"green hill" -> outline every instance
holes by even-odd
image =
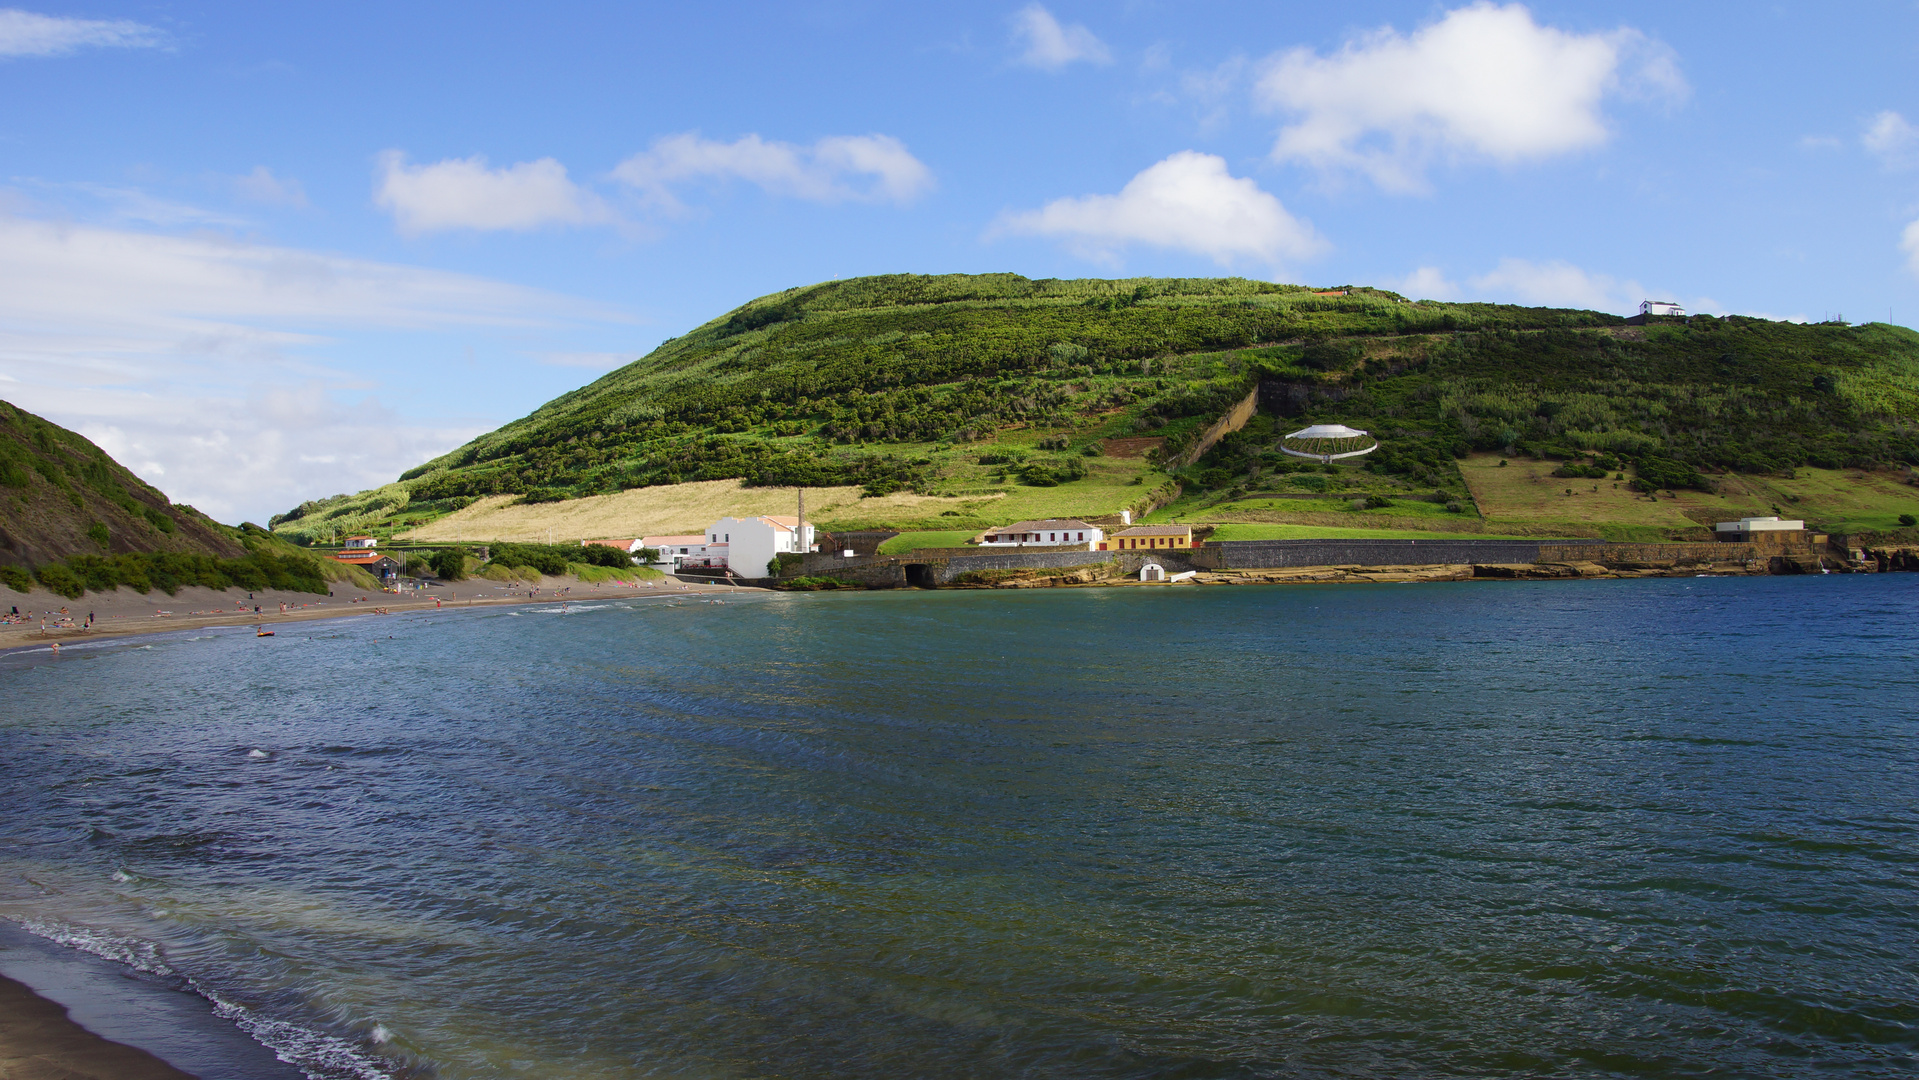
[[[1190,464],[1182,457],[1202,428],[1257,386],[1269,413],[1371,429],[1384,443],[1344,487],[1433,494],[1435,504],[1467,498],[1457,461],[1476,451],[1574,460],[1575,469],[1633,473],[1649,487],[1707,487],[1715,474],[1919,463],[1919,334],[1889,325],[1797,325],[1734,316],[1632,327],[1616,316],[1588,311],[1410,301],[1365,287],[1325,290],[1236,279],[1031,280],[1015,275],[889,275],[801,287],[755,300],[377,490],[308,503],[274,519],[277,531],[313,540],[350,529],[403,530],[496,494],[536,503],[695,480],[740,479],[759,486],[863,486],[870,495],[906,490],[968,498],[1058,487],[1046,505],[1069,506],[1075,486],[1135,482],[1156,491],[1173,475],[1189,493],[1270,487],[1312,466],[1276,453],[1277,420],[1262,419]],[[964,527],[995,513],[974,504],[940,513],[959,522],[892,521],[896,525]],[[1099,455],[1135,452],[1148,440],[1148,452],[1124,465]]]
[[[183,585],[270,587],[324,591],[324,580],[348,578],[348,566],[326,566],[256,526],[226,527],[186,505],[174,504],[83,436],[0,401],[0,565],[0,582],[24,593],[35,583],[71,597],[124,585],[143,591],[156,587],[171,593]]]
[[[237,557],[245,551],[227,530],[190,507],[172,505],[163,493],[140,479],[83,436],[0,401],[0,503],[7,511],[0,519],[0,561],[32,565],[80,555],[175,552]]]

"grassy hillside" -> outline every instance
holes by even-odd
[[[224,528],[190,507],[171,504],[164,494],[125,469],[83,436],[0,401],[0,508],[0,563],[35,564],[80,555],[174,552],[234,557],[244,554],[243,546]]]
[[[1457,524],[1480,517],[1458,462],[1476,452],[1531,459],[1662,490],[1710,490],[1725,477],[1778,475],[1801,468],[1871,470],[1919,462],[1919,335],[1893,326],[1798,325],[1735,317],[1638,327],[1598,312],[1419,302],[1369,288],[1323,295],[1303,287],[1233,279],[1030,280],[1013,275],[890,276],[818,284],[754,300],[642,358],[374,491],[309,503],[274,519],[277,532],[312,541],[359,530],[390,533],[429,523],[491,496],[528,506],[694,481],[741,480],[750,487],[858,487],[872,499],[835,505],[825,524],[961,530],[1012,517],[1101,512],[1156,502],[1176,481],[1185,494],[1169,512],[1192,513],[1253,493],[1424,499]],[[1338,421],[1374,431],[1384,442],[1377,454],[1331,472],[1277,453],[1277,436],[1305,421]],[[1256,385],[1275,408],[1194,464],[1172,467],[1204,426]],[[907,489],[931,498],[887,506],[878,497]]]
[[[0,401],[0,555],[0,583],[24,593],[36,583],[70,598],[123,585],[145,592],[156,587],[171,594],[183,585],[323,590],[326,580],[370,579],[363,571],[337,564],[324,564],[255,525],[227,528],[186,505],[174,504],[83,436]]]

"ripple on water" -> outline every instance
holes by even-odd
[[[1916,600],[1900,578],[1157,591],[729,596],[725,605],[618,603],[442,613],[429,623],[339,624],[293,659],[236,635],[101,652],[85,664],[0,658],[16,706],[0,723],[2,916],[114,943],[129,964],[163,965],[316,1076],[913,1075],[917,1076],[1900,1075],[1915,1071],[1916,835],[1910,792],[1919,673],[1905,663]]]

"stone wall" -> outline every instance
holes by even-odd
[[[810,554],[790,576],[827,577],[878,588],[926,584],[951,584],[963,574],[973,571],[1009,571],[1109,567],[1115,575],[1134,577],[1147,558],[1164,566],[1169,574],[1203,568],[1192,559],[1193,551],[1053,551],[1049,552],[1011,551],[981,553],[976,549],[935,549],[906,555],[844,558]]]
[[[1694,563],[1763,563],[1770,554],[1744,543],[1617,544],[1597,540],[1543,541],[1520,538],[1491,539],[1380,539],[1243,541],[1213,542],[1193,549],[1146,549],[1133,551],[930,549],[901,555],[842,558],[825,553],[806,556],[788,576],[826,576],[875,588],[950,584],[967,572],[1101,568],[1101,576],[1135,578],[1143,561],[1159,562],[1168,572],[1274,570],[1311,567],[1370,567],[1505,566],[1582,564],[1627,569]],[[1919,565],[1919,549],[1896,549],[1880,560],[1887,570]]]
[[[1679,562],[1741,563],[1764,557],[1753,544],[1712,542],[1690,543],[1591,543],[1575,544],[1556,541],[1540,543],[1536,562],[1563,562],[1586,561],[1609,565],[1642,564],[1667,564]]]
[[[1195,560],[1217,569],[1256,569],[1346,565],[1377,566],[1492,563],[1531,563],[1541,560],[1541,542],[1516,537],[1486,540],[1395,539],[1228,541],[1207,544],[1195,552]]]

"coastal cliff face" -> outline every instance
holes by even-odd
[[[245,555],[245,548],[192,507],[171,504],[165,495],[113,460],[87,438],[4,402],[0,402],[0,564],[35,565],[81,555],[172,552],[212,555],[227,558]]]

